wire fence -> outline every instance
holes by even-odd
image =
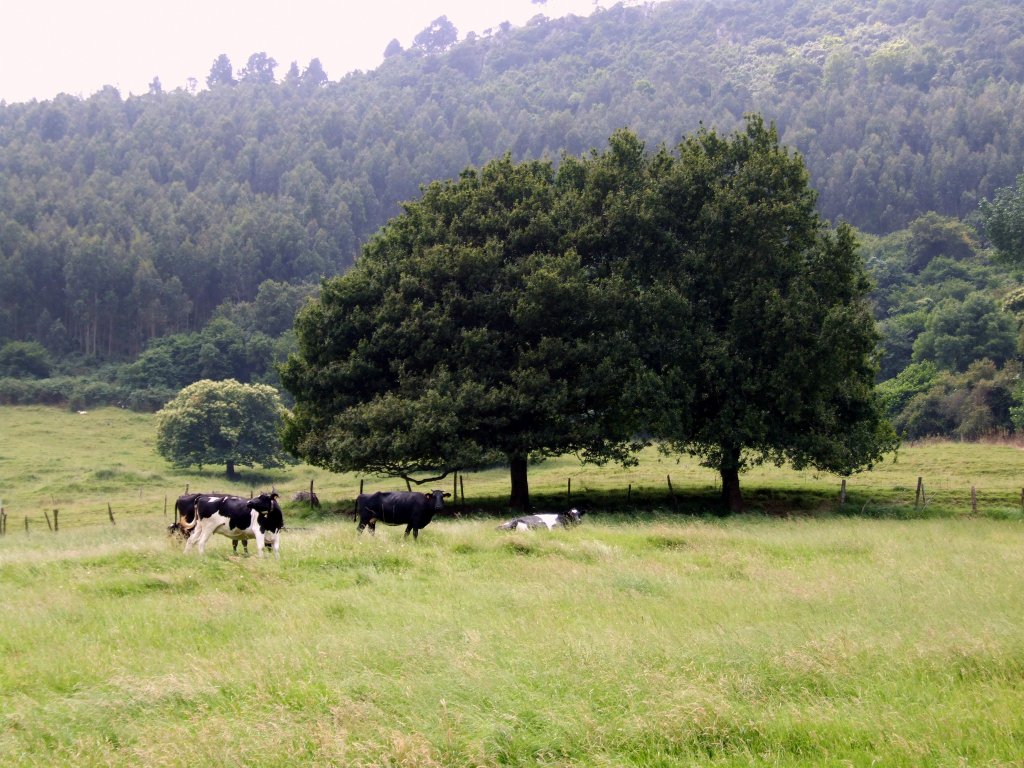
[[[149,499],[128,505],[122,500],[107,502],[83,508],[79,505],[74,509],[62,509],[58,506],[48,506],[31,510],[0,507],[0,536],[18,533],[31,534],[42,532],[57,533],[105,525],[111,526],[144,518],[152,521],[165,520],[169,526],[173,521],[173,497],[166,500],[162,497],[155,505],[156,499]]]
[[[825,503],[810,504],[813,509],[831,508],[843,514],[887,515],[903,517],[928,516],[933,512],[950,515],[1024,516],[1024,487],[1013,488],[1002,478],[996,488],[950,482],[939,476],[933,482],[919,476],[915,485],[887,487],[844,480],[822,482],[820,478],[807,477],[793,485],[776,487],[757,486],[749,490],[754,507],[773,507],[785,514],[791,503],[794,513],[800,510],[799,498],[825,494]],[[6,507],[0,501],[0,536],[54,534],[82,529],[139,522],[167,528],[175,522],[177,493],[148,492],[140,487],[138,494],[118,492],[105,501],[97,495],[86,502],[77,501],[73,508],[62,508],[56,499],[51,505]],[[686,503],[700,496],[714,496],[718,488],[712,485],[679,487],[668,474],[663,485],[629,483],[620,489],[595,488],[569,478],[561,489],[547,487],[534,496],[547,505],[585,505],[592,500],[610,511],[640,507],[692,511]],[[466,480],[460,475],[452,485],[452,500],[446,505],[456,512],[464,512],[477,506],[466,502]],[[363,481],[348,494],[342,491],[334,513],[354,512],[355,495],[364,489]],[[300,505],[319,503],[311,481],[308,490],[289,495],[288,500]],[[496,498],[479,498],[480,509],[485,510],[496,506]],[[255,496],[256,490],[252,489],[239,495]]]

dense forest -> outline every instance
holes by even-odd
[[[584,18],[547,19],[540,14],[521,29],[507,25],[464,37],[442,16],[405,47],[393,40],[380,67],[331,81],[317,59],[280,73],[271,52],[256,52],[243,64],[215,57],[205,84],[167,92],[155,78],[147,94],[125,97],[110,86],[92,95],[0,105],[0,370],[5,402],[110,399],[150,408],[200,376],[274,382],[274,366],[290,349],[290,318],[322,278],[349,268],[367,239],[428,183],[509,153],[515,160],[601,150],[614,130],[628,125],[651,148],[674,144],[701,126],[731,133],[751,111],[777,124],[783,142],[802,153],[825,218],[850,222],[863,234],[863,252],[877,281],[876,312],[883,334],[882,372],[899,418],[912,400],[923,416],[902,427],[907,434],[983,434],[1012,428],[1020,321],[1019,279],[1010,269],[994,264],[978,222],[978,204],[1011,184],[1024,167],[1024,9],[1016,0],[679,0],[646,5],[617,5]],[[950,404],[949,392],[981,391],[969,404]],[[957,375],[984,383],[957,385]]]

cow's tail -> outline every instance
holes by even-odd
[[[191,523],[187,522],[181,524],[180,527],[186,536],[190,535],[192,530],[196,527],[199,517],[198,503],[193,510],[193,518]]]

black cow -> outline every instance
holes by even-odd
[[[361,533],[365,527],[369,526],[371,534],[375,533],[375,525],[378,520],[387,525],[406,525],[405,537],[412,531],[414,539],[418,539],[418,531],[430,523],[434,514],[444,510],[443,498],[452,494],[441,490],[434,490],[429,493],[396,491],[361,494],[357,497],[357,509],[359,517],[358,531]]]
[[[232,496],[200,496],[196,501],[196,515],[190,527],[194,532],[189,538],[185,547],[186,554],[193,545],[197,545],[201,554],[205,552],[205,544],[214,533],[221,533],[236,542],[256,539],[258,554],[262,558],[265,545],[272,545],[275,557],[279,557],[280,532],[284,527],[283,513],[277,501],[278,493],[265,493],[248,500]]]
[[[196,505],[200,498],[213,498],[228,495],[224,494],[208,494],[188,493],[178,497],[175,504],[175,508],[177,515],[175,522],[168,529],[171,534],[180,534],[183,538],[188,539],[194,530],[195,524]],[[248,554],[248,547],[247,540],[242,540],[244,553]],[[237,552],[238,540],[232,540],[233,551]],[[244,504],[246,500],[233,495],[233,498]]]
[[[565,513],[542,513],[520,517],[504,523],[498,526],[498,530],[527,530],[537,528],[545,528],[550,529],[578,524],[583,513],[574,508]]]

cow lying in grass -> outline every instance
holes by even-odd
[[[542,528],[551,529],[578,524],[583,513],[574,508],[565,513],[542,513],[520,517],[506,522],[499,526],[497,530],[528,530],[536,528]]]
[[[248,500],[232,496],[200,496],[195,503],[195,516],[191,523],[184,526],[190,533],[185,549],[186,553],[190,551],[193,545],[198,546],[200,554],[205,553],[205,544],[214,533],[219,533],[237,542],[255,539],[258,553],[262,558],[264,545],[270,545],[274,551],[275,557],[279,557],[280,533],[284,527],[283,514],[277,501],[278,493],[265,493]]]

